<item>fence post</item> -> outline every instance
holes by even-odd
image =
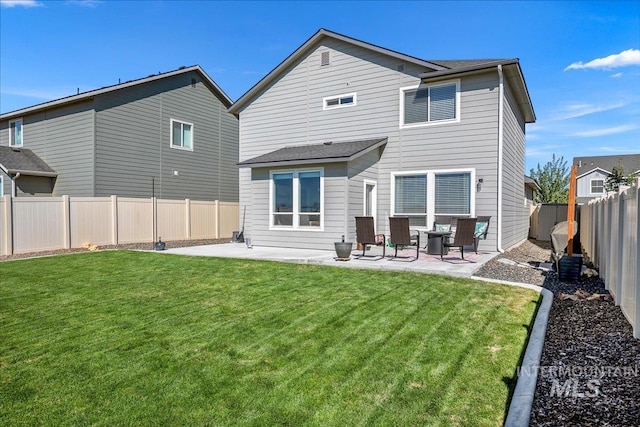
[[[215,200],[215,238],[219,240],[220,228],[220,211],[219,200]]]
[[[157,233],[158,235],[157,224],[157,217],[158,213],[157,204],[157,200],[156,196],[151,198],[152,206],[152,239],[153,243],[158,242],[158,238]]]
[[[63,248],[67,249],[71,248],[71,235],[70,202],[70,198],[67,194],[62,196],[63,208]]]
[[[616,283],[615,284],[617,291],[615,297],[615,304],[619,306],[622,300],[623,284],[622,279],[623,275],[624,243],[624,238],[626,229],[624,220],[625,212],[625,199],[622,191],[620,191],[617,198],[618,200],[618,215],[616,219],[618,223],[618,234],[615,239],[610,245],[615,246],[617,254],[616,263],[614,267],[616,271],[615,278]]]
[[[635,317],[633,327],[633,334],[636,339],[640,339],[640,244],[638,244],[636,250],[636,257],[635,262],[636,266],[635,283]],[[635,192],[636,230],[635,229],[636,237],[636,242],[640,242],[640,217],[640,187],[637,183],[633,191]]]
[[[191,200],[189,199],[185,199],[185,204],[186,226],[186,239],[191,239]]]
[[[5,240],[6,255],[10,255],[13,254],[13,208],[12,203],[13,201],[11,195],[4,195],[4,206],[5,210],[4,215],[4,224],[0,224],[3,228],[3,233]]]
[[[117,204],[118,204],[116,195],[111,195],[112,221],[112,242],[113,246],[118,244],[118,211]]]

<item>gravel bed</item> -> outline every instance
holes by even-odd
[[[561,282],[555,271],[543,271],[533,267],[542,262],[549,262],[551,251],[549,243],[530,240],[488,262],[475,274],[483,277],[534,284],[548,289],[554,294],[538,376],[530,422],[530,426],[640,426],[640,340],[634,339],[631,326],[605,289],[603,281],[596,275],[590,276],[582,275],[576,283]],[[580,296],[577,300],[563,299],[569,296],[575,297],[577,291]]]

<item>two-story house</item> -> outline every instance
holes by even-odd
[[[152,197],[183,199],[238,201],[238,119],[226,109],[233,103],[200,66],[191,66],[59,99],[0,115],[0,194],[18,196],[75,196],[98,197],[114,195],[130,197]]]
[[[488,238],[480,245],[487,250],[503,250],[527,238],[528,212],[524,202],[525,124],[535,122],[535,115],[518,60],[424,60],[321,29],[241,97],[229,110],[240,118],[240,206],[246,213],[245,231],[255,245],[329,249],[344,236],[352,241],[355,237],[355,215],[375,216],[377,232],[389,233],[388,216],[408,215],[414,228],[430,228],[436,215],[473,216],[492,215]]]
[[[625,175],[636,174],[640,174],[640,154],[633,154],[629,155],[594,156],[584,157],[574,157],[573,164],[577,166],[576,189],[576,201],[582,204],[604,195],[606,191],[606,185],[607,180],[612,174],[613,169],[620,165],[624,168]]]

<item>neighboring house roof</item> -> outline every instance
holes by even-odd
[[[14,147],[0,146],[0,168],[7,174],[14,175],[18,173],[25,175],[37,176],[56,177],[57,173],[35,154],[31,150],[27,149]]]
[[[21,109],[1,114],[0,115],[0,120],[10,119],[42,110],[67,104],[78,102],[101,94],[123,89],[129,87],[143,84],[177,75],[195,71],[201,75],[204,81],[210,88],[223,102],[227,107],[231,106],[232,101],[220,87],[213,81],[199,65],[187,67],[180,67],[179,69],[126,82],[89,91],[47,102]]]
[[[524,185],[532,188],[536,190],[540,190],[541,189],[539,185],[536,180],[530,177],[525,175],[524,178]]]
[[[595,156],[585,157],[573,157],[573,165],[578,166],[577,171],[577,177],[578,179],[596,170],[599,170],[607,174],[611,174],[613,168],[620,164],[623,166],[625,174],[628,174],[640,171],[640,154],[632,154],[628,155]]]
[[[317,32],[264,77],[244,94],[228,109],[229,113],[238,114],[242,108],[256,98],[261,92],[265,88],[278,78],[293,63],[304,56],[321,39],[327,37],[342,41],[372,51],[396,58],[425,68],[425,73],[421,74],[420,78],[427,79],[479,71],[501,65],[507,68],[505,74],[515,89],[515,95],[524,115],[525,121],[529,123],[535,121],[535,115],[519,64],[519,59],[503,59],[499,60],[493,59],[467,60],[424,60],[346,36],[322,28]]]
[[[387,143],[387,137],[380,137],[371,139],[345,142],[327,142],[319,144],[285,147],[263,155],[238,163],[238,167],[259,167],[283,165],[292,165],[316,163],[330,163],[350,161],[366,153]]]

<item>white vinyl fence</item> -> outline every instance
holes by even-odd
[[[231,238],[233,230],[239,230],[239,204],[234,202],[182,200],[168,200],[152,198],[126,198],[114,196],[99,198],[71,197],[35,197],[13,198],[5,195],[0,201],[0,255],[12,254],[81,247],[89,244],[106,245],[157,241],[159,237],[164,241],[191,239]]]
[[[631,187],[618,193],[611,193],[598,199],[591,201],[581,209],[581,218],[580,237],[584,250],[594,264],[598,267],[607,288],[614,298],[615,303],[621,307],[622,311],[633,327],[634,337],[640,339],[640,272],[638,266],[640,262],[640,223],[638,219],[638,213],[640,206],[640,190],[637,183]]]

